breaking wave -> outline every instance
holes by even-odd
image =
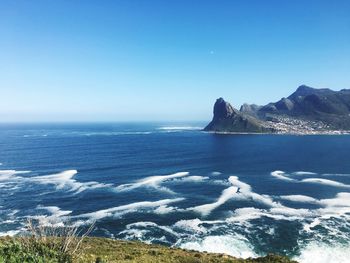
[[[135,201],[98,210],[90,209],[77,212],[72,210],[51,205],[37,205],[30,216],[40,221],[43,225],[64,226],[66,221],[71,221],[78,226],[85,226],[94,222],[103,225],[109,222],[126,222],[130,217],[141,218],[141,213],[146,216],[138,221],[127,222],[114,236],[125,239],[136,239],[151,243],[156,242],[193,250],[223,253],[242,258],[262,256],[267,253],[263,250],[256,249],[261,242],[267,242],[262,245],[269,247],[269,238],[264,239],[261,235],[282,235],[277,232],[282,224],[293,225],[298,242],[296,252],[291,256],[300,262],[346,262],[350,241],[350,195],[348,191],[350,185],[325,178],[318,178],[317,173],[297,171],[288,173],[281,171],[273,171],[270,175],[278,180],[293,182],[293,185],[306,184],[313,188],[322,186],[337,187],[333,190],[341,190],[326,198],[315,197],[312,193],[296,194],[289,192],[279,195],[266,194],[260,193],[240,176],[226,176],[220,173],[202,175],[192,175],[188,172],[181,172],[165,175],[150,176],[130,183],[117,186],[93,181],[81,182],[76,179],[77,170],[68,170],[48,175],[32,176],[30,171],[0,170],[0,185],[8,183],[19,184],[53,185],[56,190],[64,190],[78,194],[86,190],[106,189],[115,190],[123,198],[134,193],[130,192],[146,188],[157,189],[156,194],[162,196],[169,193],[173,194],[179,184],[191,184],[192,188],[200,187],[204,184],[210,184],[216,195],[206,196],[204,205],[201,197],[193,197],[189,194],[183,196],[179,194],[173,198],[160,197],[158,201]],[[4,212],[0,217],[6,228],[0,235],[15,235],[21,232],[24,226],[12,227],[16,220],[24,220],[27,216],[10,216],[10,212]],[[220,176],[220,180],[215,180],[210,175]],[[113,229],[107,230],[112,233]]]
[[[164,175],[152,176],[144,178],[133,183],[125,184],[121,185],[115,188],[119,191],[128,191],[136,189],[142,187],[149,187],[164,191],[166,192],[173,193],[173,191],[166,187],[160,186],[160,184],[166,181],[176,178],[187,176],[190,173],[186,172],[178,172],[180,173],[176,173],[168,175]]]

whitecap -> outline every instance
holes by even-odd
[[[272,176],[281,180],[290,181],[295,181],[297,180],[287,177],[285,172],[283,171],[278,170],[271,172],[271,174]]]
[[[56,185],[56,189],[61,189],[68,188],[76,193],[79,193],[86,190],[101,188],[107,188],[112,187],[112,184],[108,184],[100,183],[94,181],[86,182],[79,182],[76,180],[72,178],[78,173],[77,170],[67,170],[62,172],[55,174],[40,176],[31,177],[30,180],[37,183],[42,184]]]
[[[6,181],[21,178],[16,175],[20,174],[30,173],[30,171],[25,171],[9,170],[0,170],[0,181]]]
[[[35,219],[37,219],[40,225],[41,226],[60,227],[64,227],[65,225],[65,221],[69,220],[68,219],[68,216],[73,212],[69,210],[60,210],[62,209],[56,206],[45,206],[39,205],[38,207],[37,205],[37,210],[44,210],[50,213],[50,215],[39,215],[29,217]]]
[[[213,210],[227,202],[227,201],[233,197],[233,195],[237,194],[237,190],[238,188],[234,186],[232,186],[226,189],[222,192],[220,197],[215,202],[207,204],[197,206],[189,209],[199,213],[203,215],[201,216],[206,216],[210,214]]]
[[[89,222],[90,221],[95,221],[108,217],[117,217],[127,213],[137,212],[141,212],[141,211],[153,209],[154,211],[156,208],[163,207],[163,212],[166,208],[165,206],[171,203],[179,202],[185,200],[184,198],[175,198],[173,199],[165,199],[157,201],[146,201],[138,202],[120,206],[104,209],[93,212],[83,214],[75,216],[72,217],[75,218],[87,218]],[[159,214],[159,209],[158,212]]]
[[[319,204],[319,200],[309,196],[301,195],[283,195],[279,197],[280,199],[295,202],[308,203],[315,204]]]
[[[301,263],[343,263],[350,262],[350,244],[343,244],[345,245],[339,244],[329,245],[321,242],[313,241],[301,249],[301,254],[292,259],[296,260]]]
[[[133,183],[126,184],[120,185],[115,188],[119,191],[128,191],[133,190],[137,188],[144,187],[149,187],[154,188],[158,190],[164,191],[169,193],[173,193],[173,191],[168,188],[164,187],[161,187],[160,184],[166,181],[176,178],[187,176],[190,173],[186,172],[180,172],[168,175],[164,175],[152,176],[144,178]]]
[[[191,232],[200,233],[205,233],[207,232],[206,228],[201,225],[204,223],[204,222],[197,218],[196,219],[186,220],[181,220],[175,223],[174,226],[175,228],[179,228],[179,229]]]
[[[266,195],[262,195],[252,192],[251,186],[239,180],[237,176],[230,176],[228,180],[233,186],[223,190],[219,198],[215,202],[207,204],[201,205],[188,209],[199,213],[203,216],[209,215],[213,210],[227,202],[230,199],[239,201],[246,200],[256,202],[265,205],[269,207],[280,207],[281,205],[273,200],[270,196]]]
[[[210,178],[209,177],[203,176],[188,176],[177,180],[173,180],[175,181],[188,182],[201,182],[206,181]]]
[[[235,210],[232,216],[227,219],[226,218],[226,222],[231,223],[243,223],[250,220],[257,219],[263,216],[267,216],[267,212],[266,211],[262,209],[258,209],[253,207],[247,207],[243,208],[240,208]]]
[[[186,249],[201,251],[205,251],[213,253],[222,253],[241,258],[257,257],[258,256],[254,251],[249,242],[246,238],[237,234],[233,236],[228,235],[216,236],[207,236],[200,240],[194,241],[185,242],[179,245],[181,248]]]
[[[8,230],[10,231],[0,232],[0,237],[11,236],[15,236],[23,231],[21,230]]]
[[[293,172],[294,175],[316,175],[317,173],[305,171],[296,171],[298,172]]]
[[[337,187],[346,188],[350,188],[350,185],[335,181],[327,179],[319,178],[306,178],[308,179],[304,179],[300,181],[306,183],[311,183],[324,185]]]
[[[126,230],[123,231],[119,234],[123,234],[128,233],[128,230],[132,230],[140,228],[144,228],[148,229],[151,227],[160,229],[167,233],[172,235],[176,237],[179,237],[179,234],[172,230],[170,227],[166,226],[159,225],[153,222],[145,221],[140,221],[142,222],[138,222],[130,224],[129,223],[126,227]]]

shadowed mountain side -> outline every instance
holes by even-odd
[[[350,89],[344,89],[339,91],[335,91],[328,89],[317,89],[302,85],[293,94],[274,103],[270,103],[264,106],[260,106],[253,104],[243,104],[239,111],[235,109],[227,102],[221,98],[217,99],[214,108],[214,116],[212,121],[205,127],[205,131],[223,132],[264,133],[274,132],[279,133],[302,134],[331,134],[348,133],[350,130]]]
[[[233,106],[222,98],[218,98],[214,106],[214,115],[212,120],[204,129],[205,131],[226,132],[243,132],[256,133],[271,132],[272,130],[264,126],[263,122],[247,114],[241,112],[232,107]]]
[[[303,85],[287,98],[283,98],[279,101],[275,103],[270,103],[254,112],[261,119],[265,120],[272,115],[282,115],[309,120],[321,121],[329,125],[329,129],[341,129],[346,130],[350,129],[350,90],[333,91],[329,89],[316,89]]]

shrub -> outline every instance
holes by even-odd
[[[7,263],[19,263],[23,262],[30,263],[69,263],[73,262],[73,259],[79,257],[81,252],[79,249],[84,238],[92,231],[93,227],[92,225],[83,235],[77,227],[71,226],[60,226],[60,227],[49,225],[41,225],[39,221],[35,222],[29,219],[27,226],[28,231],[25,236],[9,239],[0,244],[0,263],[6,262]]]

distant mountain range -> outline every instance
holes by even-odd
[[[307,134],[330,133],[343,133],[350,130],[350,89],[344,89],[339,91],[335,91],[328,89],[316,89],[302,84],[293,94],[274,103],[270,103],[264,106],[243,104],[238,111],[222,98],[217,99],[214,106],[214,116],[212,121],[205,127],[204,131],[223,132],[252,133],[286,133]]]

